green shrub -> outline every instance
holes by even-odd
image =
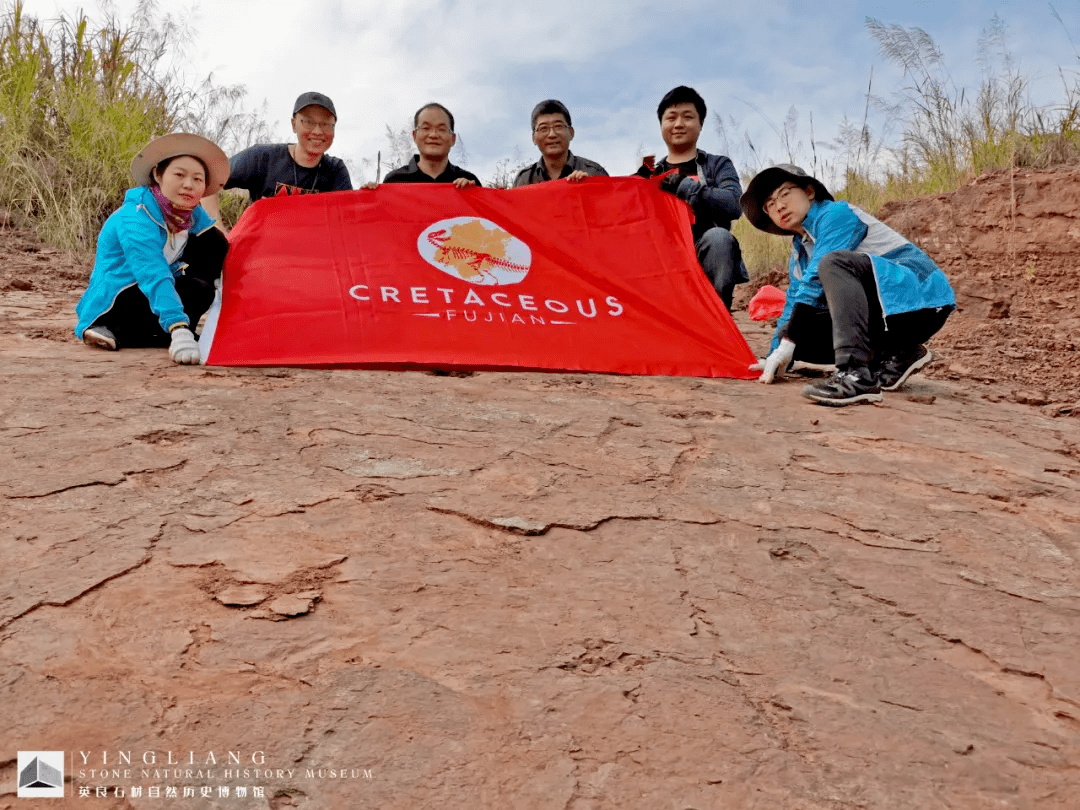
[[[1008,51],[1005,24],[995,14],[978,41],[976,57],[983,70],[983,79],[976,91],[954,85],[943,54],[929,34],[920,29],[885,24],[868,18],[865,25],[884,56],[904,70],[903,84],[890,102],[873,93],[873,72],[866,94],[866,109],[861,124],[844,119],[833,141],[815,141],[811,114],[808,141],[799,137],[800,115],[793,107],[779,126],[750,104],[780,140],[780,157],[762,155],[737,120],[715,117],[714,126],[725,150],[746,173],[744,184],[758,170],[779,162],[797,163],[825,182],[837,198],[846,200],[874,214],[886,203],[926,195],[949,192],[990,171],[1022,167],[1043,168],[1080,162],[1080,80],[1075,72],[1062,68],[1063,92],[1057,103],[1038,105],[1031,100],[1027,80]],[[751,272],[766,271],[779,248],[756,243],[758,236],[748,229],[740,238]],[[901,128],[897,138],[887,131],[873,134],[868,124],[870,109],[882,109],[890,126]]]
[[[219,204],[222,224],[229,229],[234,227],[243,213],[250,204],[249,196],[247,192],[230,189],[219,195]]]
[[[1080,162],[1080,91],[1075,84],[1064,88],[1065,97],[1059,104],[1040,106],[1031,102],[1027,77],[1021,74],[1008,49],[1004,22],[995,14],[978,42],[977,59],[985,74],[977,93],[954,86],[944,56],[928,33],[917,28],[908,29],[867,19],[867,26],[883,55],[904,69],[906,84],[899,92],[900,102],[890,110],[901,117],[905,128],[900,145],[890,151],[895,159],[883,175],[863,170],[848,170],[845,197],[872,211],[887,201],[951,191],[987,172],[1018,167],[1044,167]]]
[[[784,237],[764,232],[752,226],[744,216],[734,223],[731,230],[739,243],[743,258],[752,279],[774,271],[786,269],[791,252],[791,237]]]
[[[266,127],[261,118],[232,115],[232,110],[245,93],[241,87],[215,87],[208,79],[191,89],[176,81],[171,67],[186,33],[171,17],[158,18],[150,1],[143,0],[127,24],[111,18],[97,25],[83,15],[60,19],[49,28],[25,14],[19,0],[0,19],[0,206],[16,213],[33,226],[45,241],[74,252],[91,252],[103,221],[118,207],[131,183],[128,164],[139,149],[155,136],[178,130],[202,133],[218,141],[262,134]]]

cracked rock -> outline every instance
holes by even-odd
[[[259,616],[277,620],[296,617],[309,613],[314,607],[315,602],[321,598],[321,593],[317,591],[309,591],[300,593],[284,594],[275,598],[266,605],[266,610],[259,612],[265,616]]]
[[[267,598],[268,592],[260,586],[252,584],[229,587],[217,593],[214,597],[225,606],[252,606],[260,603]]]
[[[521,532],[527,535],[541,534],[547,530],[549,524],[541,521],[531,520],[523,517],[515,516],[502,518],[495,518],[490,521],[493,525],[507,529]]]
[[[1080,365],[1027,339],[1044,325],[1063,348],[1080,330],[1075,266],[1080,233],[1080,181],[1019,188],[1015,240],[1036,223],[1058,224],[1059,265],[1039,265],[1005,322],[960,310],[930,343],[939,358],[878,408],[823,409],[806,402],[794,377],[766,387],[751,381],[488,371],[463,383],[408,371],[174,367],[164,349],[98,352],[73,339],[71,304],[89,274],[86,265],[21,266],[0,232],[0,291],[10,278],[32,278],[35,289],[0,294],[0,662],[0,727],[9,730],[0,783],[17,783],[14,749],[61,748],[78,768],[128,767],[118,757],[201,764],[215,751],[214,776],[171,782],[213,788],[214,798],[167,799],[168,810],[230,805],[219,786],[265,785],[260,807],[587,810],[626,808],[1075,810],[1080,787],[1080,422],[1010,402],[1012,390],[1035,391],[1055,404],[1078,401]],[[982,239],[1004,287],[1012,270],[996,223],[956,248],[955,270],[975,274]],[[83,778],[73,766],[68,790],[109,785],[107,807],[141,807],[140,798],[112,800],[116,777]],[[734,317],[754,350],[766,349],[772,334],[736,308]],[[3,788],[0,810],[22,810],[22,799]],[[980,377],[942,381],[950,363]],[[942,210],[937,236],[948,237],[956,219]],[[984,328],[1009,324],[1011,334],[995,338]],[[261,772],[234,782],[237,767]]]

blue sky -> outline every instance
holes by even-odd
[[[724,151],[712,115],[718,112],[726,121],[731,155],[742,172],[786,157],[776,133],[793,105],[798,112],[797,158],[808,164],[811,115],[819,158],[837,159],[828,148],[844,118],[861,124],[872,69],[874,94],[891,99],[902,84],[902,71],[882,57],[864,22],[870,16],[888,24],[922,28],[936,40],[955,83],[976,92],[980,81],[977,42],[995,13],[1005,22],[1010,52],[1032,83],[1032,100],[1044,104],[1062,98],[1060,67],[1075,83],[1080,64],[1066,31],[1080,44],[1080,0],[1054,0],[1065,27],[1054,18],[1048,3],[911,0],[723,3],[686,0],[663,2],[552,0],[536,3],[483,0],[383,0],[377,3],[310,0],[300,4],[222,0],[197,6],[172,6],[169,10],[187,20],[195,33],[185,70],[193,78],[212,73],[220,83],[245,85],[253,108],[267,102],[269,122],[281,141],[288,140],[292,100],[301,92],[316,89],[333,97],[340,117],[332,154],[349,160],[356,180],[373,179],[375,153],[389,151],[385,127],[402,128],[419,105],[435,99],[452,109],[466,154],[451,157],[487,180],[503,158],[515,164],[539,156],[529,137],[529,111],[538,100],[556,96],[570,107],[577,135],[571,149],[604,165],[613,174],[631,173],[642,153],[664,154],[655,112],[660,97],[675,84],[690,84],[705,96],[710,115],[699,146],[708,151]],[[25,11],[45,19],[84,7],[86,3],[26,0]],[[868,121],[874,135],[899,135],[898,123],[873,110]],[[122,18],[134,2],[119,0],[115,8]]]

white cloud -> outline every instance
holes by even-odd
[[[974,88],[980,78],[974,54],[979,33],[996,10],[1008,24],[1016,56],[1032,75],[1057,80],[1057,63],[1079,66],[1063,32],[1047,10],[1016,2],[925,3],[918,0],[823,0],[811,6],[791,0],[719,5],[703,0],[656,2],[549,0],[543,4],[481,0],[388,0],[364,3],[316,0],[303,4],[223,0],[202,6],[190,19],[197,32],[190,68],[192,76],[213,72],[219,82],[247,86],[253,108],[265,99],[278,136],[286,140],[293,98],[315,88],[333,97],[341,117],[332,153],[357,163],[387,149],[385,126],[404,126],[420,104],[436,99],[454,111],[472,170],[487,178],[500,158],[536,157],[528,132],[528,112],[540,98],[560,97],[575,113],[575,151],[605,165],[613,173],[632,172],[640,143],[653,153],[662,151],[654,108],[664,92],[680,82],[699,88],[712,111],[736,118],[754,141],[761,159],[786,157],[767,119],[779,128],[792,104],[800,113],[799,139],[808,146],[811,114],[817,141],[832,141],[842,117],[861,123],[871,66],[877,94],[889,96],[900,83],[899,70],[883,61],[863,22],[865,16],[926,29],[944,50],[956,81]],[[49,16],[58,8],[78,9],[79,0],[26,0],[27,13]],[[1080,12],[1064,5],[1058,7],[1080,42]],[[701,147],[716,152],[721,144],[710,120]],[[876,133],[888,123],[878,113],[870,123]],[[130,10],[134,0],[122,0],[121,16]]]

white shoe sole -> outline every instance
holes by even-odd
[[[870,404],[880,402],[884,399],[881,393],[863,393],[844,398],[831,398],[803,392],[805,397],[816,403],[824,406],[839,407],[855,404]]]
[[[83,342],[87,345],[96,348],[113,351],[117,350],[116,338],[110,334],[106,334],[92,328],[85,329],[83,333]]]

